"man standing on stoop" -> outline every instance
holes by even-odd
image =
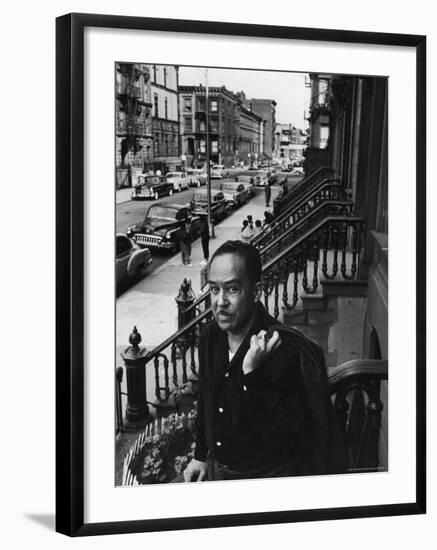
[[[267,313],[260,301],[261,291],[261,263],[258,250],[250,244],[239,241],[227,241],[216,250],[210,261],[208,277],[214,321],[207,325],[201,335],[199,346],[199,388],[195,455],[183,474],[186,482],[223,479],[241,479],[345,472],[346,466],[344,446],[331,403],[322,350],[317,344],[298,331],[283,326]]]

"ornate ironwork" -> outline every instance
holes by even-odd
[[[367,359],[350,361],[329,370],[329,380],[331,391],[331,395],[335,396],[334,406],[348,453],[349,467],[350,471],[362,471],[378,469],[379,465],[378,447],[383,406],[380,396],[380,382],[388,379],[388,362],[384,360],[372,360]],[[358,422],[351,419],[355,401],[359,402]]]

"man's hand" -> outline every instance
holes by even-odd
[[[272,352],[278,348],[281,343],[281,339],[279,333],[275,331],[270,339],[267,338],[267,333],[265,330],[261,330],[258,334],[251,337],[250,343],[250,347],[244,358],[242,368],[244,374],[248,374],[260,366]]]
[[[207,462],[200,461],[193,459],[188,465],[184,472],[184,482],[205,481],[207,478]]]

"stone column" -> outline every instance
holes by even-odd
[[[141,336],[138,332],[135,325],[129,338],[130,346],[121,354],[126,368],[127,392],[127,400],[125,420],[125,429],[128,431],[134,431],[145,426],[148,422],[149,410],[146,397],[146,380],[145,376],[146,348],[138,348],[141,341]]]

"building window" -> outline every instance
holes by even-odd
[[[206,130],[206,126],[205,121],[201,120],[199,122],[199,131],[201,132],[205,132]]]
[[[165,147],[164,149],[165,153],[163,154],[168,155],[169,151],[168,136],[169,135],[165,135],[164,139],[165,143]]]
[[[168,100],[169,99],[165,98],[165,106],[164,104],[165,110],[165,119],[168,119]]]
[[[217,140],[213,140],[212,142],[211,140],[211,152],[214,153],[218,153],[218,142]]]
[[[155,93],[154,96],[154,115],[155,117],[159,117],[159,107],[158,98],[158,94]]]
[[[205,98],[198,98],[198,110],[201,111],[205,111]]]
[[[324,150],[327,146],[329,137],[329,126],[321,126],[320,129],[320,148]]]
[[[199,142],[199,148],[201,153],[206,153],[206,141],[202,139]]]
[[[186,117],[184,120],[185,131],[188,132],[192,132],[192,121],[191,117]]]
[[[192,101],[190,97],[185,97],[184,100],[184,111],[188,111],[191,112],[192,110]]]
[[[217,100],[211,100],[210,107],[211,112],[217,112],[218,110],[218,104]]]
[[[160,152],[159,143],[159,134],[156,134],[155,140],[154,143],[154,152],[155,156],[159,156]]]
[[[164,83],[164,87],[167,87],[167,70],[165,66],[163,70]]]
[[[216,119],[211,119],[210,124],[210,128],[212,132],[218,132],[218,120]]]
[[[157,69],[156,65],[153,65],[153,80],[156,84],[157,80]]]

